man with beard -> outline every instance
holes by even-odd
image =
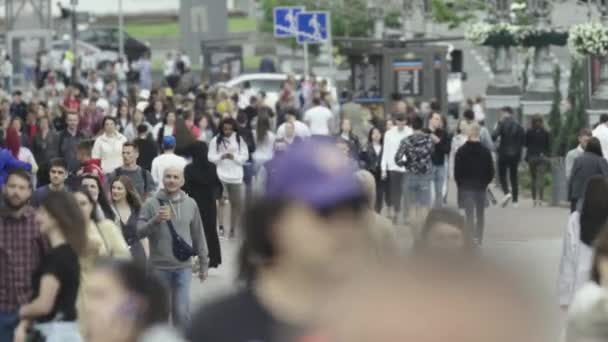
[[[14,330],[19,320],[18,311],[20,306],[31,299],[32,291],[31,277],[33,273],[37,268],[45,252],[46,244],[35,221],[35,210],[27,204],[32,194],[32,185],[30,176],[25,170],[15,169],[9,174],[6,184],[3,189],[3,197],[5,205],[0,212],[0,342],[12,342]]]

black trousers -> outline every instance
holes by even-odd
[[[498,165],[499,177],[502,189],[505,195],[512,194],[513,202],[516,203],[518,202],[518,168],[520,160],[519,156],[498,156]],[[507,175],[508,173],[511,189],[509,187],[509,183],[507,179]]]
[[[381,172],[376,172],[373,174],[375,179],[376,185],[376,195],[375,208],[376,212],[381,213],[382,209],[383,209],[385,200],[387,196],[386,193],[387,184],[387,180],[383,180],[381,176]]]

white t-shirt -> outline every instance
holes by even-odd
[[[311,132],[307,125],[299,121],[295,121],[294,123],[294,127],[295,135],[302,138],[306,138],[311,136]],[[285,138],[285,135],[286,125],[284,122],[277,130],[277,138]]]
[[[322,106],[315,106],[306,111],[304,115],[304,121],[308,123],[312,135],[329,135],[330,131],[329,124],[330,126],[330,121],[333,117],[333,113],[327,108]]]

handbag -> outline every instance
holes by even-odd
[[[172,239],[172,251],[175,258],[180,261],[184,262],[188,260],[192,257],[197,255],[194,249],[177,233],[171,220],[166,221],[169,228]],[[164,201],[157,199],[162,207],[164,205]]]

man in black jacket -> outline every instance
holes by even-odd
[[[473,123],[469,128],[468,133],[468,140],[457,152],[455,156],[454,175],[458,190],[458,198],[459,206],[465,210],[468,229],[476,244],[481,244],[483,236],[486,200],[486,193],[488,186],[494,177],[494,169],[492,156],[489,150],[482,145],[480,141],[480,127],[477,123]]]
[[[499,146],[497,150],[498,158],[498,169],[501,186],[505,196],[502,202],[503,208],[512,200],[515,207],[518,205],[518,167],[522,157],[523,148],[525,144],[525,129],[514,119],[512,110],[509,106],[502,109],[502,117],[493,135],[493,141],[499,141]],[[507,171],[509,175],[512,193],[509,189],[509,184],[507,181]]]

